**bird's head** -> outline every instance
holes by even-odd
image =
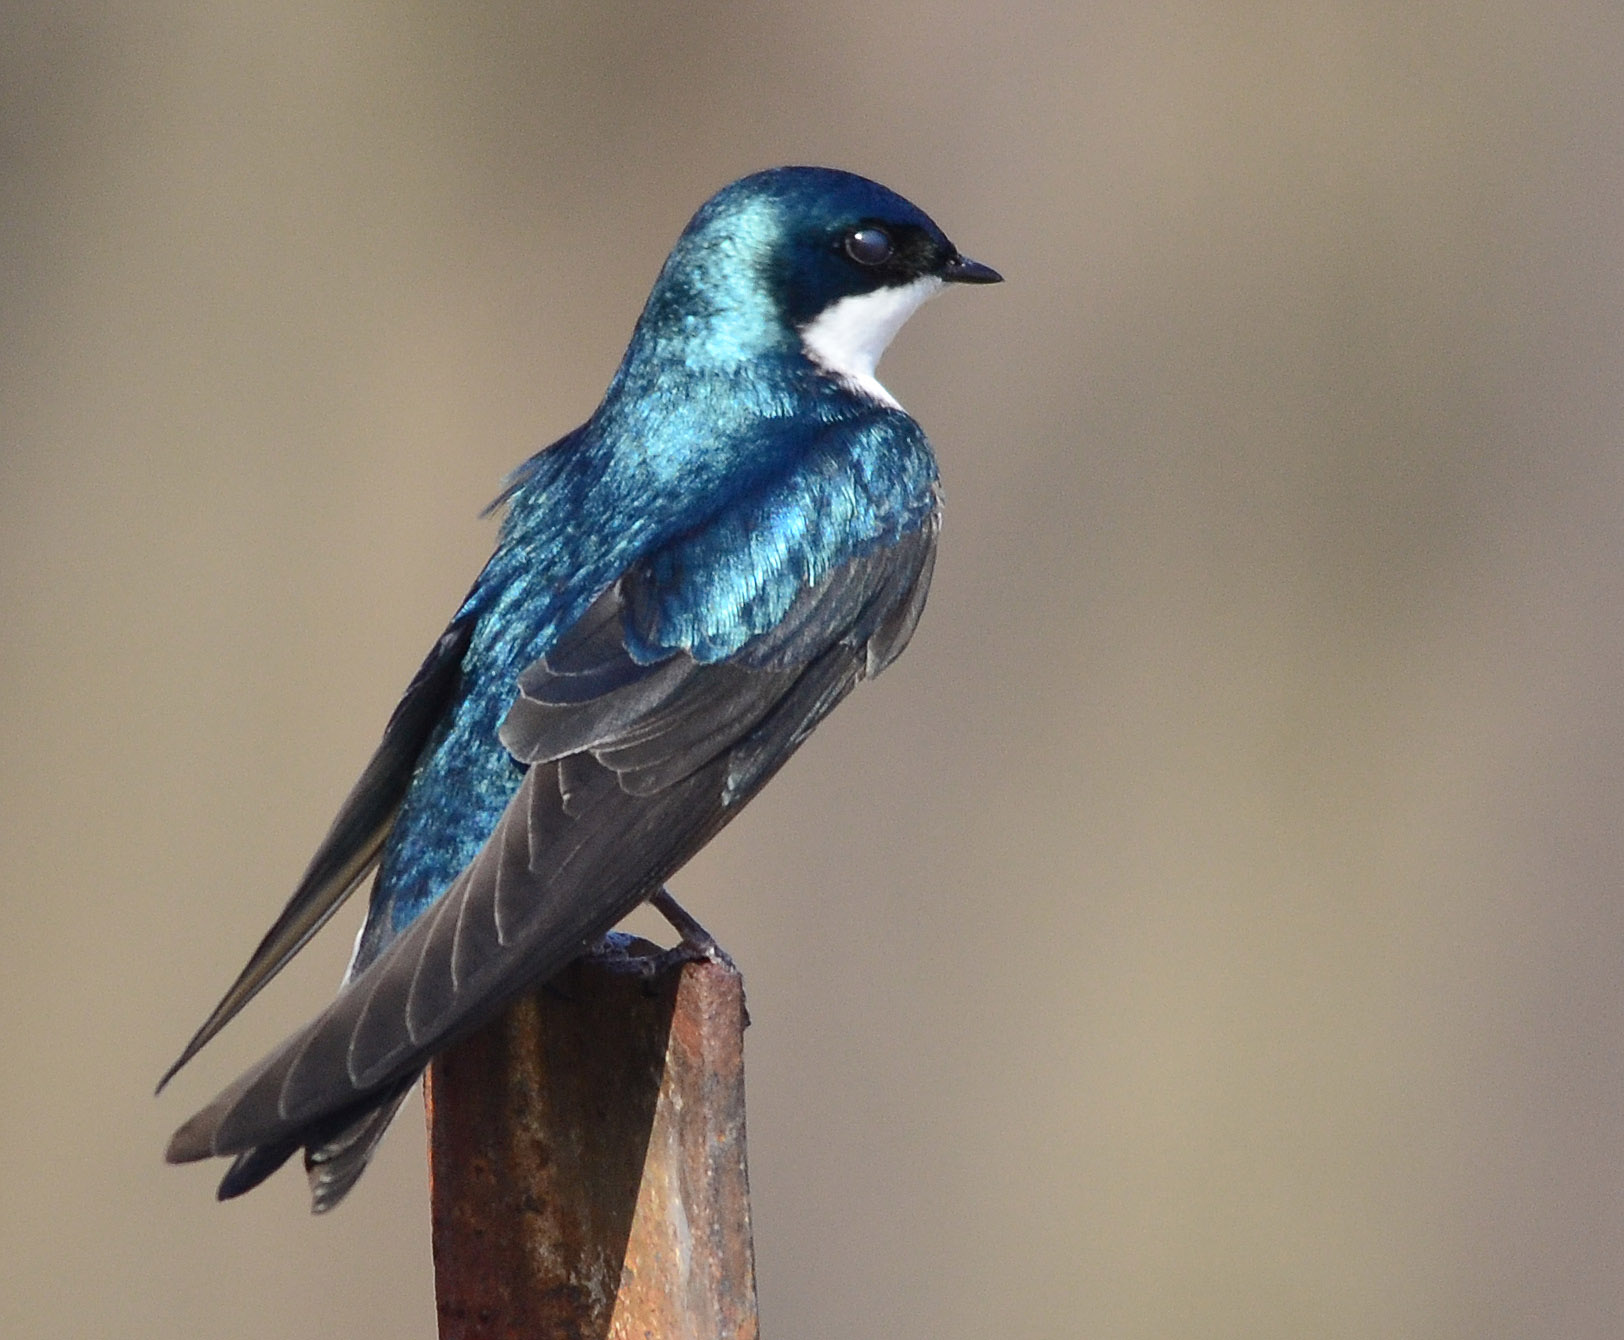
[[[729,368],[766,359],[806,360],[862,391],[894,404],[872,376],[880,355],[908,316],[946,283],[998,283],[996,271],[963,257],[929,216],[889,189],[854,174],[818,167],[784,167],[753,174],[722,189],[699,209],[674,247],[651,294],[631,352],[698,371]]]

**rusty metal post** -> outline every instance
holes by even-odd
[[[755,1340],[757,1316],[746,1168],[742,1042],[746,1020],[741,977],[732,967],[710,962],[687,963],[650,978],[637,956],[655,947],[620,939],[620,950],[587,957],[432,1063],[426,1083],[431,1165],[432,1236],[441,1340]]]

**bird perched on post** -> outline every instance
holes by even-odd
[[[946,283],[997,283],[999,274],[961,255],[926,214],[879,184],[836,170],[791,166],[751,175],[721,190],[695,214],[665,263],[605,397],[588,421],[520,466],[496,503],[507,507],[495,553],[413,680],[291,899],[238,978],[160,1084],[160,1088],[290,960],[375,866],[370,908],[341,990],[328,1007],[178,1129],[166,1152],[173,1163],[230,1155],[220,1198],[249,1191],[302,1147],[315,1211],[331,1208],[355,1183],[405,1093],[434,1055],[589,948],[639,903],[653,898],[692,943],[705,937],[664,892],[664,882],[743,806],[857,682],[880,672],[907,644],[926,600],[939,522],[936,463],[925,435],[874,377],[876,361],[906,318]]]

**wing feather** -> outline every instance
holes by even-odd
[[[529,769],[488,841],[432,909],[405,929],[312,1023],[264,1059],[176,1133],[167,1155],[174,1162],[303,1142],[335,1141],[363,1120],[368,1103],[390,1102],[432,1055],[479,1025],[512,997],[563,968],[659,886],[729,819],[854,685],[896,656],[916,623],[936,535],[935,518],[890,545],[847,561],[796,600],[786,618],[725,662],[702,663],[680,649],[654,664],[640,664],[627,649],[624,582],[611,586],[561,642],[520,676],[520,696],[502,727],[502,741]]]
[[[351,791],[285,908],[252,954],[246,966],[158,1083],[159,1090],[245,1007],[326,923],[375,865],[407,787],[416,759],[455,687],[473,625],[456,623],[443,634],[412,680],[391,717],[377,750]]]

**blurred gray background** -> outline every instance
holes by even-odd
[[[732,176],[779,162],[825,162],[873,175],[915,199],[1009,283],[934,302],[902,335],[881,372],[937,443],[950,507],[930,610],[907,658],[849,703],[675,888],[748,971],[751,1160],[764,1331],[767,1337],[1610,1337],[1624,1330],[1624,453],[1624,9],[1609,3],[918,3],[608,4],[8,5],[0,13],[0,731],[0,1199],[0,1332],[13,1336],[430,1337],[433,1325],[420,1110],[408,1109],[351,1201],[314,1221],[296,1172],[227,1207],[210,1198],[219,1170],[161,1166],[168,1130],[329,995],[349,947],[337,926],[157,1102],[150,1088],[277,911],[414,668],[487,554],[494,527],[476,516],[510,467],[593,409],[667,248],[695,206]]]

